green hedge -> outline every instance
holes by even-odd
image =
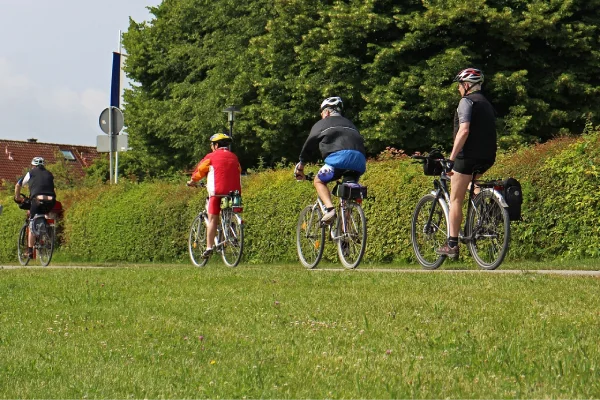
[[[523,206],[524,221],[512,225],[512,238],[509,259],[571,259],[595,257],[600,254],[600,155],[599,132],[576,138],[564,138],[501,156],[487,177],[515,176],[522,182],[525,199]],[[187,188],[182,180],[181,184],[165,183],[124,183],[114,186],[105,185],[94,189],[85,188],[60,192],[59,196],[66,209],[62,227],[60,257],[74,261],[118,261],[141,262],[186,261],[188,228],[194,216],[204,205],[205,191]],[[369,186],[369,198],[363,204],[367,218],[368,240],[365,262],[414,261],[410,238],[410,219],[417,200],[431,189],[431,178],[423,175],[420,167],[405,157],[396,158],[388,153],[389,159],[370,162],[362,183]],[[299,211],[315,199],[314,189],[309,182],[295,182],[290,168],[252,174],[243,178],[244,220],[246,224],[245,263],[296,262],[295,231]],[[15,263],[17,235],[23,220],[23,212],[11,202],[8,191],[4,197],[5,212],[0,218],[0,262]],[[325,259],[336,260],[333,242],[328,240]],[[307,171],[316,170],[318,166],[309,166]]]

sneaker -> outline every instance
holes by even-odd
[[[213,248],[207,248],[203,253],[201,257],[204,259],[208,259],[213,252]]]
[[[436,254],[446,256],[452,259],[455,259],[459,257],[459,250],[458,246],[452,247],[451,247],[447,244],[444,245],[444,246],[436,250]]]
[[[333,222],[334,221],[336,216],[336,212],[335,209],[332,209],[324,214],[321,220],[321,222],[325,224],[329,224]]]

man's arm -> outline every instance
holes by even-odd
[[[15,186],[14,199],[16,202],[20,203],[22,200],[20,195],[21,193],[22,186],[28,182],[29,178],[29,174],[28,172],[25,176],[20,178],[17,182]]]
[[[450,160],[455,161],[457,156],[463,148],[465,144],[469,134],[470,122],[464,122],[459,125],[459,129],[457,133],[454,141],[453,148],[451,154],[449,158]]]
[[[319,136],[321,132],[316,126],[316,123],[311,130],[309,135],[304,144],[299,157],[300,163],[304,164],[310,157],[311,154],[318,145],[319,143]]]
[[[458,131],[454,140],[453,148],[449,159],[454,161],[458,155],[462,150],[465,144],[469,134],[473,103],[470,99],[463,97],[459,103],[457,111],[459,120],[459,127]]]
[[[197,165],[193,173],[192,172],[191,180],[186,183],[191,184],[192,184],[199,181],[200,180],[206,176],[207,176],[210,169],[210,157],[206,157],[200,161]]]

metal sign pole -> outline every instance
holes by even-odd
[[[110,165],[109,172],[109,183],[112,183],[113,171],[113,124],[112,111],[112,107],[109,106],[108,118],[108,122],[109,147],[110,147],[109,152]]]
[[[115,159],[115,174],[114,179],[116,185],[118,182],[118,158],[119,150],[120,149],[116,148]],[[121,54],[122,48],[122,32],[123,31],[119,30],[119,55]],[[121,79],[121,58],[119,58],[119,83]],[[120,104],[117,104],[117,107],[120,107]],[[120,99],[120,92],[119,94],[119,101]],[[119,90],[120,88],[120,83],[119,85]]]

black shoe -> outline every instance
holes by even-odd
[[[211,248],[207,248],[203,253],[201,257],[204,259],[208,259],[213,252],[213,249]]]
[[[457,246],[452,247],[447,244],[444,245],[444,246],[436,250],[436,254],[439,255],[446,256],[452,259],[457,259],[459,256],[459,247]]]

